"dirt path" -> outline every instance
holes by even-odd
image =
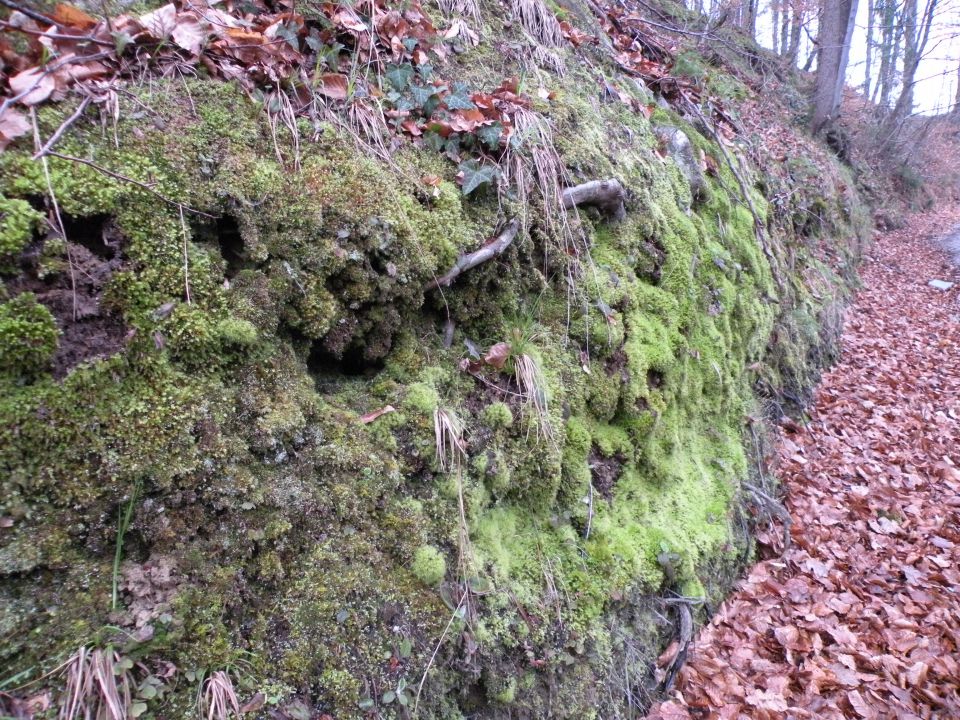
[[[960,212],[954,212],[914,217],[908,228],[884,235],[873,248],[863,270],[864,287],[847,318],[842,363],[825,376],[808,427],[785,433],[779,475],[789,488],[788,507],[793,519],[792,546],[780,557],[782,530],[773,528],[761,538],[763,560],[699,635],[672,699],[653,709],[650,719],[701,718],[960,718],[960,470],[960,285],[946,292],[927,287],[928,279],[960,280],[960,271],[948,266],[948,256],[932,240],[958,223]]]

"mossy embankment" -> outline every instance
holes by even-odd
[[[388,162],[368,153],[335,124],[302,120],[290,128],[233,85],[202,79],[155,80],[122,93],[116,123],[83,118],[62,139],[58,152],[93,164],[48,157],[49,179],[24,142],[0,155],[0,247],[5,293],[0,304],[0,678],[39,679],[80,645],[112,643],[163,690],[145,699],[148,718],[188,717],[202,673],[226,669],[246,694],[264,693],[264,710],[304,707],[336,717],[407,717],[426,668],[418,717],[626,717],[652,686],[651,663],[672,631],[655,599],[671,592],[715,602],[752,555],[743,482],[757,479],[768,417],[805,401],[820,365],[830,360],[865,221],[851,180],[838,165],[790,161],[785,172],[767,174],[666,104],[640,113],[657,99],[601,62],[588,70],[571,61],[562,80],[539,68],[525,82],[557,91],[534,106],[572,183],[616,177],[627,190],[626,217],[619,222],[587,208],[567,216],[582,245],[564,246],[562,222],[534,191],[523,207],[511,192],[461,195],[454,165],[437,152],[401,141]],[[524,217],[522,232],[504,254],[463,274],[443,292],[424,288],[514,215]],[[489,89],[517,70],[491,40],[470,51],[448,70]],[[444,471],[436,456],[436,409],[460,422],[466,453],[458,470]],[[662,149],[658,127],[685,133],[699,176]],[[502,341],[511,345],[507,363],[467,373],[461,361]],[[68,102],[39,109],[39,130],[47,138],[74,109]],[[535,403],[517,378],[521,355],[538,369]],[[55,196],[66,240],[47,232],[42,210]],[[596,74],[620,84],[634,106],[599,94]],[[712,85],[749,94],[744,83],[713,67]],[[743,201],[736,174],[746,178],[752,202]],[[392,406],[372,422],[362,416]]]

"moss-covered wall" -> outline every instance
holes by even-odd
[[[435,152],[402,144],[387,165],[330,124],[301,121],[298,141],[238,88],[209,80],[155,81],[121,96],[117,126],[83,119],[62,140],[58,151],[142,182],[188,210],[86,164],[49,157],[50,185],[25,145],[0,154],[0,249],[5,290],[0,314],[0,690],[31,680],[59,687],[54,669],[79,645],[111,645],[136,662],[134,677],[162,688],[147,693],[145,717],[188,717],[204,674],[225,669],[246,697],[263,692],[265,707],[359,717],[431,717],[623,717],[652,684],[649,664],[672,629],[651,598],[669,592],[715,601],[751,553],[740,486],[756,470],[755,430],[771,407],[802,401],[831,352],[821,326],[834,333],[861,227],[854,193],[837,168],[790,168],[798,177],[754,178],[761,235],[718,146],[668,109],[647,115],[598,96],[590,72],[571,65],[554,99],[537,102],[571,182],[616,176],[628,190],[627,217],[616,223],[588,209],[570,215],[580,254],[568,252],[536,193],[524,209],[511,194],[461,197],[453,164]],[[505,254],[462,275],[442,292],[423,288],[521,208],[527,226]],[[698,197],[674,160],[658,152],[655,124],[684,129],[708,172]],[[436,409],[462,424],[466,453],[458,469],[443,471],[434,449]],[[805,206],[778,207],[769,183],[802,183],[804,173],[821,173],[817,191],[800,193]],[[482,352],[499,341],[512,345],[505,368],[460,369],[471,345]],[[65,219],[66,243],[45,230],[41,209],[53,194]],[[65,103],[40,110],[40,133],[47,137],[74,108]],[[539,369],[536,403],[517,381],[521,355]],[[368,423],[361,416],[389,405],[395,409]],[[757,237],[765,238],[779,266],[773,269]],[[436,191],[419,180],[427,174],[443,178]]]

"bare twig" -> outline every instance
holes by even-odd
[[[188,239],[188,233],[183,211],[183,206],[179,205],[179,215],[181,226],[183,242],[184,281],[185,287],[185,297],[187,304],[191,304],[191,296],[189,274]]]
[[[425,668],[419,683],[412,712],[412,717],[416,718],[420,699],[423,687],[430,669],[434,663],[441,646],[455,619],[460,616],[460,610],[467,595],[466,590],[461,597],[457,606],[454,610],[444,629],[438,642]]]
[[[64,242],[70,273],[72,296],[72,312],[74,321],[78,320],[78,308],[76,274],[69,242],[66,236],[64,225],[49,170],[49,166],[46,155],[41,155],[40,159],[48,192],[50,196],[50,202],[53,212],[53,217],[56,224],[54,230]],[[41,147],[41,142],[38,123],[35,108],[31,107],[30,112],[33,127],[35,147]]]
[[[147,184],[129,177],[110,170],[89,160],[59,153],[52,151],[48,151],[46,155],[86,165],[94,169],[103,174],[120,181],[132,184],[152,194],[168,204],[194,214],[213,219],[217,219],[217,216],[198,210],[179,202],[173,200],[167,197],[155,190]]]
[[[689,602],[675,602],[678,614],[678,648],[676,654],[666,670],[666,674],[661,687],[665,693],[670,691],[678,673],[685,662],[688,650],[693,634],[693,628],[692,615]]]
[[[590,535],[592,528],[592,522],[594,515],[594,488],[591,480],[588,485],[589,487],[589,491],[587,500],[588,508],[588,515],[587,526],[584,535],[584,540],[589,540]]]
[[[596,207],[614,220],[622,220],[625,216],[624,202],[626,195],[624,188],[618,180],[614,179],[607,180],[595,180],[564,189],[562,195],[563,208],[568,209],[582,205],[591,205]]]
[[[12,10],[18,11],[24,15],[36,21],[49,25],[58,25],[55,21],[49,17],[31,8],[9,0],[0,0],[0,5],[6,6]]]
[[[449,286],[460,274],[481,264],[504,252],[514,240],[520,227],[520,222],[516,218],[511,220],[496,238],[476,251],[460,257],[452,268],[443,276],[432,281],[425,286],[425,291],[436,288]]]
[[[38,152],[33,155],[32,160],[37,160],[48,153],[59,140],[67,129],[81,116],[91,101],[91,96],[86,96],[72,115],[64,121]]]

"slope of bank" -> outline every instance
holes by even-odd
[[[467,20],[432,9],[372,3],[369,14],[333,5],[278,17],[263,7],[236,11],[250,37],[284,26],[285,62],[313,78],[305,86],[225,74],[246,47],[228,32],[195,55],[133,31],[106,87],[82,86],[36,106],[37,123],[0,154],[4,302],[0,306],[0,637],[0,685],[20,703],[66,703],[65,675],[107,667],[140,717],[184,717],[230,689],[261,717],[436,717],[633,717],[657,688],[649,668],[675,628],[660,597],[695,597],[716,604],[752,555],[750,499],[773,491],[764,469],[769,420],[805,404],[822,365],[831,361],[867,218],[849,174],[782,115],[738,114],[758,101],[768,59],[732,35],[689,48],[644,23],[642,8],[484,4]],[[32,154],[63,129],[54,151],[35,161]],[[92,684],[82,703],[106,702]]]

